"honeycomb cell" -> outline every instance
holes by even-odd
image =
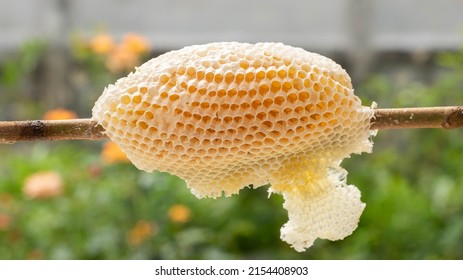
[[[285,199],[284,207],[288,210],[289,220],[281,230],[281,237],[299,252],[311,246],[316,238],[339,240],[352,233],[364,208],[358,189],[346,184],[346,172],[339,166],[342,159],[353,153],[369,152],[372,146],[369,128],[373,110],[361,105],[360,99],[354,95],[350,78],[343,68],[326,57],[300,49],[277,43],[250,44],[230,42],[193,46],[164,54],[145,63],[128,76],[107,87],[93,108],[93,118],[104,127],[108,136],[119,145],[136,167],[149,172],[156,170],[168,172],[184,179],[197,197],[231,195],[248,185],[256,186],[271,184],[270,192],[281,193]]]

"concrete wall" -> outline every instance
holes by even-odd
[[[75,31],[91,32],[102,26],[117,37],[126,32],[136,32],[148,37],[155,47],[165,50],[198,43],[231,40],[252,42],[263,41],[279,41],[315,50],[338,51],[371,49],[375,51],[390,50],[414,50],[454,49],[459,46],[463,35],[463,0],[332,0],[328,1],[300,0],[132,0],[0,0],[0,50],[14,48],[29,38],[42,37],[64,44],[69,38],[69,33]]]

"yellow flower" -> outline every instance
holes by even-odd
[[[130,162],[125,154],[116,143],[112,142],[106,142],[108,143],[104,144],[103,149],[101,155],[102,159],[105,163],[110,164],[120,162]]]
[[[76,113],[72,111],[63,108],[59,108],[57,109],[51,110],[45,113],[46,114],[42,117],[46,120],[59,120],[72,119],[76,119],[77,117]]]
[[[176,204],[172,206],[171,206],[168,211],[168,216],[171,221],[177,223],[185,223],[189,221],[190,220],[191,212],[189,208],[181,204]]]
[[[9,227],[11,223],[11,216],[7,214],[0,213],[0,230],[7,230]]]
[[[108,54],[115,48],[115,44],[113,39],[110,35],[105,33],[101,33],[94,37],[90,42],[90,47],[91,51],[97,54],[104,54],[102,55]]]
[[[152,236],[157,233],[157,228],[155,224],[149,222],[144,220],[139,220],[135,225],[129,232],[128,235],[127,240],[130,245],[138,245],[144,241],[148,238]]]
[[[150,46],[147,40],[143,37],[137,34],[133,33],[129,33],[125,35],[123,39],[122,44],[124,46],[130,51],[138,55],[140,55],[148,53],[150,49]]]
[[[44,171],[35,173],[26,178],[25,183],[23,187],[23,191],[26,196],[33,199],[37,199],[48,198],[56,196],[61,194],[63,190],[63,184],[61,176],[57,173],[52,171]]]

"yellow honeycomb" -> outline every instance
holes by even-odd
[[[215,197],[238,193],[241,188],[251,185],[255,187],[271,183],[270,192],[282,193],[285,199],[284,207],[288,210],[289,220],[281,230],[281,237],[299,251],[311,246],[316,238],[335,240],[349,236],[356,227],[364,207],[357,187],[346,185],[346,172],[339,166],[342,159],[353,153],[369,152],[372,146],[369,127],[373,109],[362,106],[359,98],[354,95],[350,78],[343,68],[326,57],[279,43],[263,43],[253,44],[226,42],[192,46],[164,54],[143,64],[132,73],[106,88],[93,109],[93,118],[104,127],[108,136],[119,145],[136,167],[149,172],[156,170],[168,172],[182,178],[197,197]]]

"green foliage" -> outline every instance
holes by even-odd
[[[24,76],[28,75],[36,68],[38,63],[42,56],[47,46],[43,41],[37,40],[31,40],[22,45],[17,55],[8,58],[2,62],[0,74],[0,84],[9,88],[17,86],[21,81]]]
[[[279,229],[287,221],[287,214],[282,208],[282,198],[278,195],[267,196],[266,187],[242,190],[238,197],[196,200],[179,178],[163,173],[146,173],[138,170],[130,164],[105,164],[100,158],[100,145],[75,142],[52,144],[17,144],[13,146],[0,146],[0,215],[9,216],[8,225],[0,229],[0,259],[42,258],[51,259],[243,259],[251,258],[268,259],[463,259],[463,175],[462,168],[463,130],[430,130],[380,131],[375,139],[374,153],[355,155],[342,163],[349,172],[348,183],[358,186],[362,192],[362,199],[367,205],[357,230],[350,236],[341,241],[333,242],[318,240],[306,253],[297,253],[279,239]],[[433,84],[414,83],[402,88],[389,77],[376,75],[359,87],[356,92],[367,104],[373,100],[383,107],[430,106],[463,104],[463,52],[455,54],[444,54],[438,57],[442,72]],[[64,192],[60,195],[44,199],[30,199],[23,191],[24,182],[33,173],[47,170],[57,172],[63,178]],[[174,205],[181,205],[191,214],[182,222],[176,221],[169,214]]]
[[[24,153],[18,152],[9,154],[8,160],[0,163],[0,194],[11,196],[10,201],[0,207],[0,213],[6,213],[12,217],[11,225],[6,229],[0,230],[0,259],[21,259],[30,257],[33,252],[41,252],[44,258],[61,259],[133,259],[160,258],[165,259],[271,257],[300,257],[279,240],[278,230],[285,219],[281,197],[273,196],[268,200],[265,190],[244,190],[239,197],[197,200],[188,190],[182,180],[164,173],[151,174],[140,172],[130,164],[104,165],[97,155],[97,150],[72,144],[52,146],[38,144],[31,149],[25,148]],[[36,172],[53,170],[64,178],[64,194],[46,199],[29,199],[23,192],[23,184],[27,177]],[[147,221],[155,226],[154,232],[137,244],[130,243],[130,232],[139,221]],[[168,213],[171,206],[180,204],[188,208],[192,215],[186,222],[176,222],[169,217]],[[3,146],[2,152],[8,152]]]
[[[77,33],[72,35],[71,42],[71,51],[73,59],[76,64],[88,78],[92,83],[94,88],[101,88],[109,84],[114,82],[117,77],[112,73],[108,71],[105,65],[105,57],[96,53],[92,52],[89,48],[88,41],[79,34]]]
[[[37,73],[40,64],[48,47],[44,41],[36,39],[25,42],[16,53],[7,54],[0,61],[0,119],[12,119],[17,115],[33,115],[33,112],[40,111],[37,100],[31,99],[28,93],[35,92],[35,84],[34,78]],[[18,104],[20,99],[21,105]]]
[[[374,151],[372,155],[356,156],[345,161],[344,165],[350,172],[349,181],[361,188],[363,199],[367,204],[359,229],[353,234],[356,241],[361,239],[365,250],[358,257],[381,259],[461,259],[463,255],[463,222],[463,176],[462,172],[463,130],[446,131],[433,129],[422,130],[380,131],[375,139]],[[380,107],[398,107],[459,105],[463,104],[463,50],[457,53],[439,55],[437,63],[443,67],[441,74],[431,86],[420,83],[414,83],[402,88],[395,87],[393,81],[384,76],[376,76],[360,87],[358,94],[378,101]]]

